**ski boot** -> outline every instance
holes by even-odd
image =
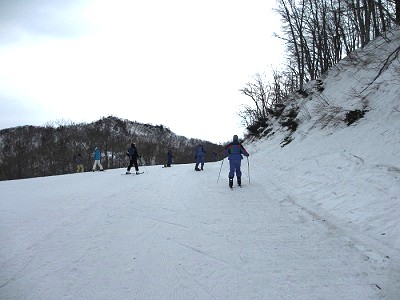
[[[237,181],[238,186],[241,186],[241,178],[239,177],[238,176]]]
[[[232,188],[233,188],[233,178],[229,178],[229,187]]]

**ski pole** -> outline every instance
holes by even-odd
[[[247,159],[248,171],[249,185],[250,185],[250,177],[249,164],[249,160],[247,155]]]
[[[221,163],[221,165],[218,177],[217,182],[218,184],[220,176],[222,168],[222,164],[223,166],[224,158]]]

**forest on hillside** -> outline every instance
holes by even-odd
[[[282,118],[282,126],[292,130],[296,130],[296,119],[298,104],[296,95],[307,97],[308,93],[305,89],[305,84],[319,79],[341,60],[346,57],[357,61],[357,57],[351,55],[358,49],[363,48],[371,41],[379,37],[386,37],[386,33],[400,25],[400,1],[392,0],[276,0],[276,6],[275,11],[281,19],[281,32],[275,36],[285,42],[286,50],[284,54],[286,62],[282,70],[273,70],[271,74],[255,74],[252,81],[246,83],[240,92],[249,98],[251,105],[245,104],[239,113],[242,123],[246,128],[248,136],[259,137],[265,134],[268,127],[274,119]],[[386,66],[389,60],[399,57],[399,48],[389,57],[382,57],[382,65]],[[323,89],[322,85],[319,90]]]
[[[213,151],[221,154],[223,146],[196,139],[189,139],[185,137],[176,135],[163,125],[143,124],[110,116],[89,124],[83,123],[77,124],[65,122],[61,124],[49,124],[45,126],[24,126],[0,130],[0,180],[7,180],[56,175],[72,173],[76,171],[75,157],[79,153],[83,158],[85,171],[91,171],[94,162],[93,155],[95,147],[99,147],[101,152],[101,163],[105,169],[111,169],[125,167],[129,164],[125,153],[132,142],[136,143],[138,151],[141,156],[140,165],[148,165],[165,164],[168,149],[172,150],[175,164],[190,163],[194,162],[194,149],[199,143],[203,144],[207,151],[206,156],[206,161],[211,161]]]

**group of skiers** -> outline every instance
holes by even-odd
[[[228,176],[229,180],[229,187],[233,188],[233,180],[236,173],[237,183],[241,187],[241,178],[242,174],[241,169],[241,160],[243,159],[243,155],[247,157],[250,155],[240,142],[238,136],[234,134],[232,142],[225,147],[223,154],[224,158],[228,157],[230,168]],[[139,154],[135,143],[131,143],[130,147],[127,150],[126,154],[129,159],[129,164],[127,168],[126,174],[131,174],[131,168],[134,166],[136,174],[140,174],[139,170],[138,161],[142,157]],[[195,150],[195,171],[200,171],[204,170],[205,158],[206,151],[203,145],[199,144]],[[99,147],[95,147],[93,155],[94,162],[92,170],[94,172],[99,167],[100,171],[103,171],[103,167],[100,162],[101,155]],[[78,154],[76,157],[77,172],[82,172],[84,171],[82,155]],[[171,167],[173,157],[172,150],[168,148],[167,155],[167,162],[163,167]],[[218,156],[214,150],[213,155],[213,161],[217,160]]]
[[[250,155],[241,143],[240,143],[237,135],[233,135],[233,141],[225,147],[224,152],[224,158],[228,157],[229,162],[230,166],[230,170],[228,175],[229,181],[229,187],[232,188],[233,186],[233,180],[236,173],[237,183],[241,187],[241,178],[242,174],[241,169],[241,160],[243,159],[243,155],[247,157]],[[204,169],[205,157],[206,150],[204,149],[203,145],[199,144],[196,148],[195,153],[196,164],[195,165],[195,171],[201,171]],[[213,151],[213,158],[217,154]]]
[[[97,166],[98,166],[100,171],[104,171],[103,167],[100,162],[101,157],[101,153],[99,148],[97,147],[96,146],[93,154],[93,158],[94,162],[92,169],[93,172],[97,170]],[[77,169],[76,171],[77,173],[82,172],[84,172],[84,164],[83,159],[80,153],[78,153],[75,158],[75,161]]]

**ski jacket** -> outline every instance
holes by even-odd
[[[175,156],[172,155],[172,151],[169,150],[167,153],[168,160],[169,159],[171,159]]]
[[[248,156],[249,156],[249,153],[247,151],[239,141],[234,141],[225,147],[224,154],[225,157],[228,157],[228,160],[239,160],[243,159],[243,156],[241,155]]]
[[[100,160],[101,156],[100,150],[99,148],[95,148],[94,154],[93,158],[95,159],[93,160]]]
[[[205,155],[206,151],[202,145],[199,145],[195,150],[195,155],[196,157],[203,156]]]
[[[136,146],[132,146],[128,148],[127,153],[127,157],[128,155],[130,159],[137,159],[139,156],[139,154],[138,154]]]
[[[75,161],[77,165],[83,164],[83,158],[79,155],[77,156],[76,157]]]

